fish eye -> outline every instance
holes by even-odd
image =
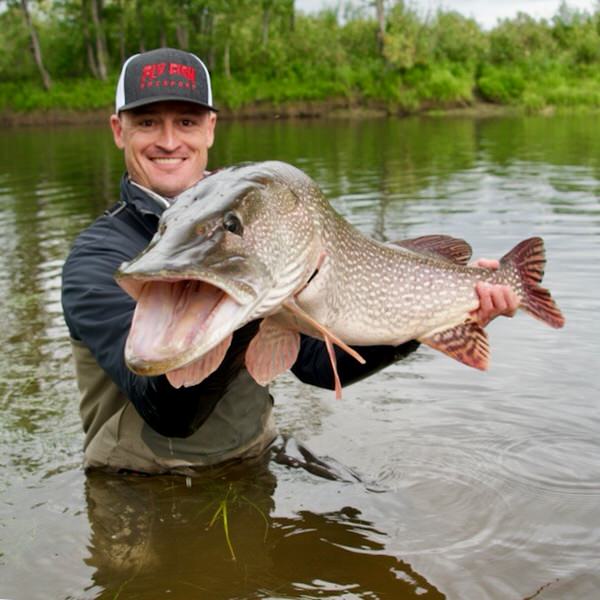
[[[241,236],[243,232],[243,227],[241,222],[239,218],[236,214],[232,212],[228,212],[223,219],[223,227],[228,231],[236,235]]]

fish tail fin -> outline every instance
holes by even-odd
[[[514,270],[521,282],[523,290],[520,307],[529,314],[555,328],[563,327],[565,319],[548,290],[540,285],[543,277],[546,260],[543,238],[533,237],[519,243],[500,260],[500,270]]]

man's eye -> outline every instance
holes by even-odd
[[[181,122],[182,126],[187,127],[191,127],[196,123],[191,119],[183,119]]]
[[[151,119],[144,119],[140,121],[140,125],[143,127],[147,128],[152,126],[154,123],[155,122]]]

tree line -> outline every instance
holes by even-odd
[[[235,109],[254,103],[341,98],[351,104],[387,106],[391,112],[411,112],[425,107],[469,104],[477,100],[520,105],[536,110],[549,106],[600,106],[600,1],[593,12],[578,11],[564,2],[551,20],[536,20],[522,12],[485,32],[474,20],[445,9],[423,15],[411,3],[400,0],[357,0],[337,3],[339,7],[308,15],[297,11],[293,0],[0,0],[0,108],[16,110],[59,107],[80,109],[109,106],[120,65],[130,54],[161,46],[172,46],[196,52],[206,63],[214,80],[219,105]]]

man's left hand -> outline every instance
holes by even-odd
[[[510,286],[498,284],[491,284],[484,282],[478,282],[475,287],[479,297],[480,304],[478,308],[471,312],[471,316],[475,318],[480,325],[484,328],[493,319],[500,315],[511,317],[516,313],[520,303],[520,299]],[[484,259],[478,259],[469,266],[495,269],[499,268],[498,260]]]

